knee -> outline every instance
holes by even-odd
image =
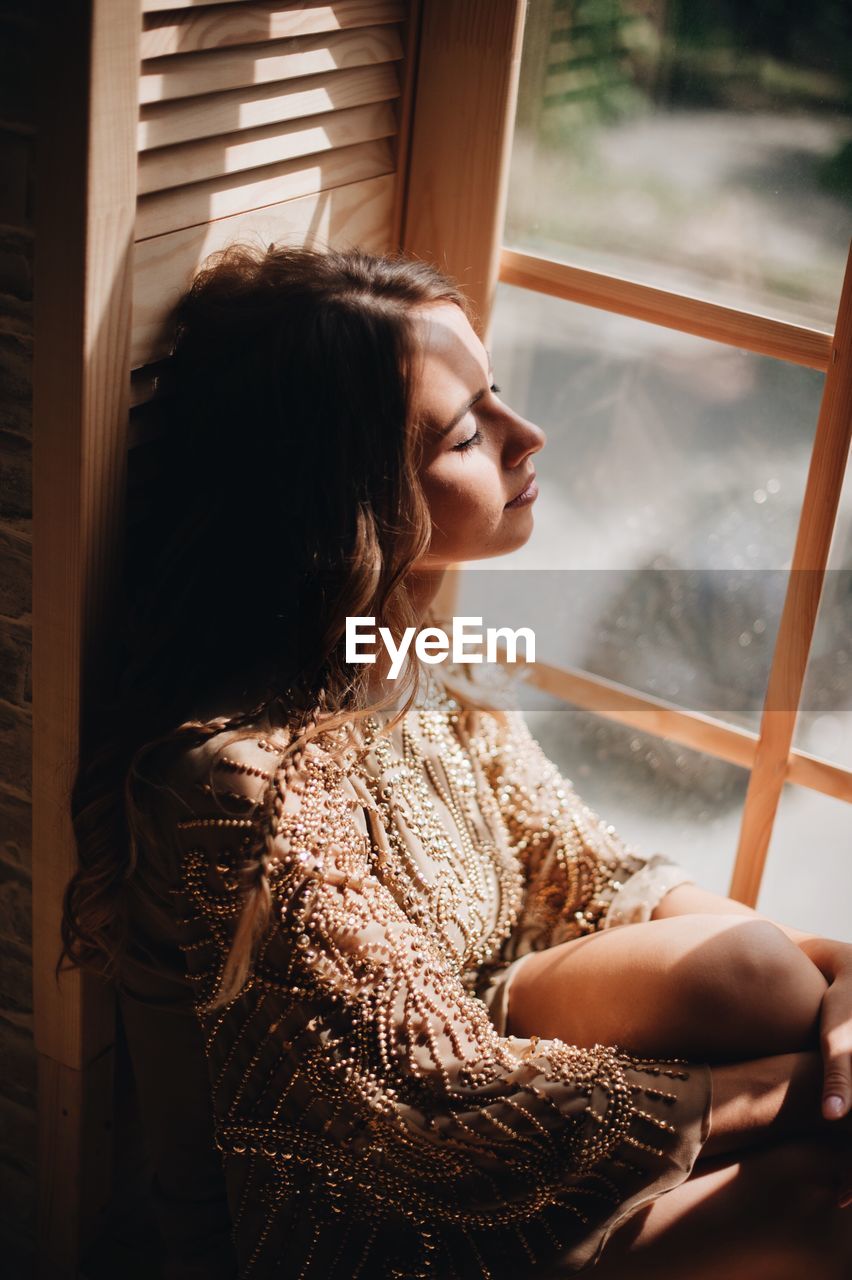
[[[717,1020],[725,1019],[729,1026],[753,1030],[757,1045],[765,1052],[794,1050],[810,1044],[817,1034],[819,1008],[826,988],[826,981],[813,964],[779,928],[770,921],[733,915],[715,918],[710,925],[705,945],[697,949],[692,970],[692,995],[702,1009]]]

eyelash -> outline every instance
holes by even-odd
[[[482,441],[482,433],[478,427],[473,435],[466,440],[453,447],[455,451],[463,452]],[[501,388],[495,384],[491,384],[490,390],[495,394],[501,394]]]

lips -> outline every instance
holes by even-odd
[[[505,505],[510,505],[525,494],[536,478],[536,474],[534,470],[531,475],[528,477],[523,486],[513,498]]]

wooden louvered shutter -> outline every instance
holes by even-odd
[[[138,180],[131,359],[134,371],[149,365],[168,353],[168,314],[178,293],[206,255],[236,239],[355,245],[378,252],[399,244],[402,187],[398,179],[404,160],[401,129],[407,89],[405,46],[411,34],[406,0],[340,0],[296,6],[278,2],[197,4],[142,0],[139,89]],[[147,380],[137,375],[135,399],[146,398]]]

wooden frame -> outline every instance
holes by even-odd
[[[790,747],[843,480],[852,416],[852,251],[848,262],[835,334],[793,324],[501,246],[495,266],[487,251],[478,253],[468,234],[441,223],[433,208],[448,208],[448,200],[430,198],[430,177],[442,193],[463,175],[456,157],[443,155],[439,150],[415,171],[413,208],[420,208],[419,220],[409,225],[409,243],[416,252],[438,243],[447,248],[445,265],[476,263],[469,274],[454,269],[477,304],[487,330],[493,296],[493,280],[627,316],[827,373],[791,572],[759,734],[755,734],[577,670],[538,663],[531,668],[530,681],[570,703],[752,770],[729,894],[751,904],[756,903],[773,821],[785,780],[852,802],[852,770]],[[512,43],[513,86],[498,100],[499,144],[490,148],[484,161],[487,169],[497,151],[507,161],[515,119],[506,135],[504,111],[517,102],[518,58],[524,17],[516,12]],[[437,123],[470,106],[464,91],[452,90],[446,109],[436,105],[424,118]],[[444,616],[452,616],[458,594],[458,573],[449,574],[434,604]],[[532,79],[544,83],[547,51],[540,47],[531,51],[539,66]],[[500,177],[500,234],[503,223],[508,177],[508,165]],[[448,84],[463,78],[445,50]],[[474,167],[463,174],[475,187],[478,175]],[[468,4],[458,19],[462,26],[475,5]],[[488,229],[491,211],[486,205],[479,211]],[[502,38],[508,50],[510,41],[504,24]],[[510,3],[502,17],[508,25]],[[528,112],[530,102],[517,104]]]
[[[497,281],[500,245],[508,186],[508,172],[526,6],[525,0],[456,0],[452,5],[439,0],[422,0],[417,83],[401,246],[407,252],[431,260],[458,280],[474,307],[481,331],[487,322]],[[488,129],[480,134],[459,128],[459,122],[471,119],[488,121]]]
[[[723,306],[699,299],[505,248],[501,250],[499,277],[501,282],[627,316],[754,352],[823,371],[829,367],[832,349],[832,334]]]
[[[755,760],[747,793],[730,893],[751,905],[756,901],[785,775],[844,477],[852,432],[852,247],[850,250],[838,312],[831,359],[825,382],[789,580],[770,673]]]
[[[580,709],[751,770],[755,765],[761,740],[760,734],[704,714],[690,710],[583,670],[536,661],[529,666],[528,683]],[[784,762],[782,782],[791,782],[852,803],[852,770],[799,749],[790,749]],[[436,612],[448,619],[456,612],[458,589],[457,571],[444,583],[435,600]],[[498,661],[506,662],[506,650],[498,645]]]
[[[785,323],[504,248],[500,254],[500,281],[677,330],[827,372],[783,613],[775,646],[759,734],[754,734],[593,677],[590,673],[541,666],[533,681],[569,702],[751,769],[729,896],[755,906],[783,784],[788,781],[852,802],[852,770],[791,748],[792,740],[844,477],[852,427],[852,250],[850,246],[834,335]],[[444,604],[452,612],[449,596]]]
[[[579,670],[537,662],[530,668],[530,683],[570,703],[575,706],[686,747],[706,753],[747,769],[754,769],[763,742],[760,734],[697,712],[688,711],[664,700],[640,693],[614,682]],[[788,750],[780,771],[782,780],[800,784],[835,798],[852,802],[852,771],[797,749]]]
[[[782,787],[788,781],[852,802],[852,771],[791,746],[844,477],[852,427],[852,246],[849,252],[834,334],[788,323],[503,247],[500,254],[499,281],[826,372],[826,378],[783,611],[758,735],[603,680],[586,672],[535,664],[531,681],[573,704],[751,769],[729,895],[751,905],[756,903]],[[451,614],[458,586],[454,579],[442,601],[444,610]]]
[[[38,1066],[38,1275],[76,1277],[78,1257],[94,1234],[109,1194],[114,999],[111,989],[76,970],[54,982],[63,889],[77,862],[68,802],[76,770],[84,708],[99,666],[108,655],[109,601],[116,574],[125,474],[132,256],[136,195],[136,132],[139,19],[139,0],[67,0],[47,6],[38,67],[51,91],[40,94],[34,381],[34,625],[33,936],[35,1040]]]
[[[792,782],[852,803],[852,770],[791,747],[792,740],[844,477],[852,427],[852,250],[850,246],[834,335],[785,323],[504,248],[500,254],[500,281],[689,333],[827,372],[782,618],[776,642],[759,734],[756,735],[579,671],[536,664],[531,679],[536,684],[577,706],[751,769],[729,895],[751,906],[756,904],[783,783]],[[447,596],[442,607],[452,613],[452,596]]]

